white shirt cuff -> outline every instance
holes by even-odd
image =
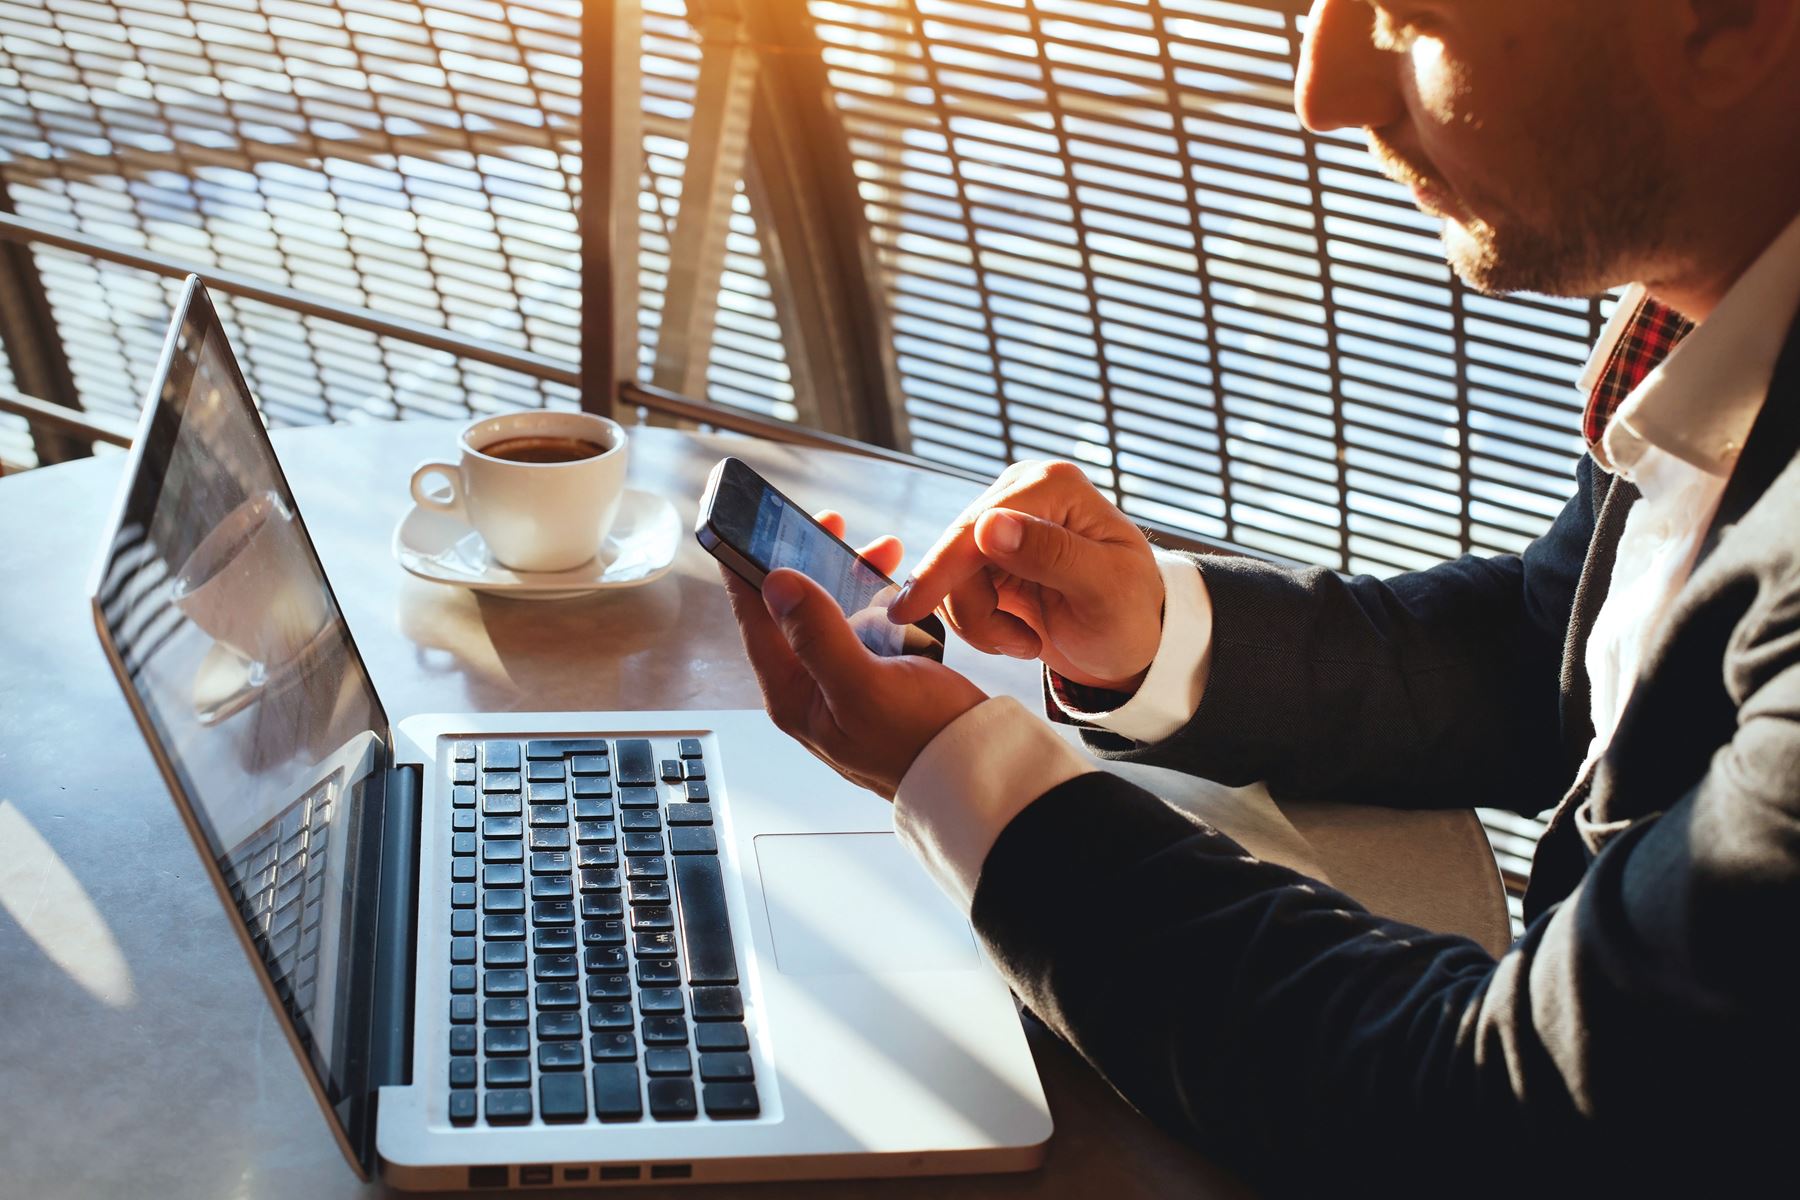
[[[1055,698],[1058,707],[1072,718],[1145,744],[1160,742],[1186,726],[1197,712],[1210,668],[1212,622],[1211,600],[1196,564],[1186,557],[1157,549],[1156,556],[1165,587],[1162,632],[1157,652],[1141,685],[1125,704],[1114,710],[1097,713],[1074,710]]]
[[[895,831],[949,896],[968,913],[982,866],[999,835],[1015,816],[1051,788],[1097,768],[1044,721],[1011,696],[993,697],[960,716],[928,743],[899,783],[893,805]]]

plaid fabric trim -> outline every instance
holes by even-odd
[[[1050,670],[1045,671],[1055,699],[1065,708],[1073,713],[1088,714],[1099,714],[1113,711],[1123,706],[1131,697],[1131,693],[1116,691],[1075,683]]]
[[[1591,395],[1583,419],[1583,434],[1590,447],[1598,445],[1617,410],[1650,372],[1663,362],[1695,325],[1676,311],[1646,296],[1615,343]]]

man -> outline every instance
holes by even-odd
[[[1590,369],[1589,445],[1568,508],[1522,556],[1466,559],[1384,581],[1161,555],[1070,466],[1027,464],[1006,473],[928,553],[891,615],[906,622],[936,607],[978,648],[1044,660],[1059,714],[1084,722],[1091,747],[1239,784],[1265,778],[1276,795],[1418,807],[1483,805],[1555,814],[1535,861],[1525,933],[1499,961],[1469,941],[1402,926],[1237,844],[1087,761],[1014,701],[991,698],[938,664],[874,659],[853,639],[825,592],[790,571],[771,574],[760,597],[727,580],[774,719],[849,777],[895,800],[895,825],[971,919],[1022,998],[1148,1116],[1270,1183],[1312,1190],[1374,1180],[1393,1190],[1448,1192],[1769,1182],[1800,1122],[1796,965],[1800,938],[1800,329],[1800,0],[1316,0],[1298,88],[1299,114],[1312,129],[1363,126],[1380,161],[1444,222],[1451,265],[1477,287],[1577,295],[1634,285]],[[899,548],[886,540],[870,552],[891,566]]]

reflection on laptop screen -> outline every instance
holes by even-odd
[[[213,309],[198,286],[191,286],[126,492],[118,532],[101,568],[99,614],[132,690],[230,891],[234,903],[333,1105],[344,1097],[347,1046],[365,1036],[348,1018],[358,1008],[347,928],[355,895],[359,807],[382,779],[387,723],[326,582]]]

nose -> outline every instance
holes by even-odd
[[[1404,114],[1404,100],[1399,87],[1394,53],[1377,48],[1373,38],[1375,10],[1367,0],[1314,0],[1296,81],[1295,106],[1303,125],[1316,133],[1346,127],[1383,128]]]

